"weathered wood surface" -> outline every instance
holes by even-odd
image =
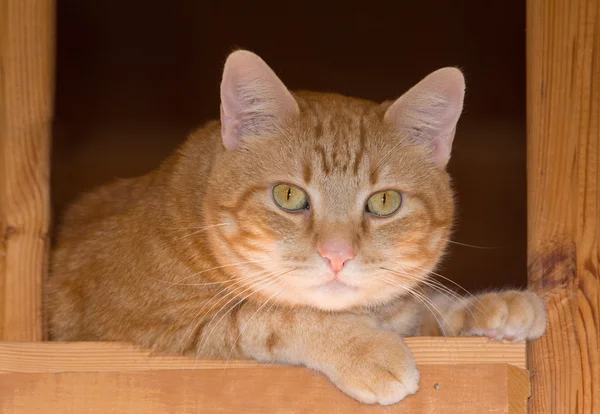
[[[42,316],[41,311],[43,278],[45,273],[48,244],[49,210],[49,167],[50,139],[53,99],[54,65],[54,0],[0,0],[0,340],[40,341],[43,336]]]
[[[422,365],[421,370],[420,391],[395,405],[386,407],[362,405],[337,390],[324,376],[299,367],[255,367],[243,369],[175,370],[124,372],[80,372],[24,374],[20,373],[0,375],[0,381],[5,381],[0,389],[0,411],[14,413],[141,413],[255,413],[259,414],[276,413],[394,413],[479,414],[486,412],[525,414],[530,391],[528,371],[506,364],[492,364],[460,365]]]
[[[192,413],[198,412],[247,413],[459,413],[525,413],[530,392],[529,373],[524,368],[526,360],[525,345],[491,342],[483,338],[441,338],[415,337],[406,340],[422,373],[419,392],[399,404],[389,407],[367,406],[360,404],[341,393],[323,376],[300,367],[261,364],[251,361],[196,361],[192,358],[156,355],[128,344],[108,343],[0,342],[0,412],[23,413],[37,412],[52,413],[93,413],[116,412],[139,413],[161,412]]]
[[[600,198],[599,183],[600,133],[600,0],[527,0],[528,206],[528,261],[530,286],[543,295],[548,305],[549,329],[545,337],[531,344],[529,358],[532,381],[531,413],[600,413],[600,293],[599,270]]]
[[[48,373],[90,371],[100,372],[115,371],[130,371],[209,369],[272,367],[276,365],[264,365],[251,361],[239,361],[197,360],[185,357],[158,355],[128,344],[107,342],[80,342],[68,343],[48,342],[38,343],[0,342],[0,373]],[[461,338],[416,337],[405,339],[419,365],[478,364],[509,364],[525,370],[526,362],[525,343],[516,344],[492,342],[484,338]]]

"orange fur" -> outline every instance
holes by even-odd
[[[446,331],[452,334],[489,334],[493,327],[493,336],[532,339],[542,334],[545,321],[541,302],[531,294],[518,292],[482,298],[488,312],[472,313],[476,302],[429,295],[445,319],[438,325],[421,302],[425,293],[420,288],[443,255],[451,231],[454,209],[450,180],[445,168],[462,101],[462,94],[448,113],[444,108],[446,83],[450,98],[460,92],[461,74],[454,69],[445,69],[395,103],[380,104],[338,95],[303,92],[290,94],[260,58],[243,51],[233,53],[223,83],[222,123],[210,122],[190,136],[183,146],[154,171],[144,176],[110,184],[82,197],[67,212],[55,246],[47,292],[47,308],[52,339],[64,341],[87,340],[128,341],[166,352],[183,353],[204,358],[249,358],[305,365],[323,372],[346,393],[366,403],[391,404],[418,390],[418,371],[400,336]],[[310,209],[293,214],[278,208],[270,196],[273,184],[289,183],[305,190],[310,200]],[[333,236],[347,243],[356,254],[333,279],[326,261],[316,252],[319,246]],[[391,189],[403,195],[401,208],[390,218],[379,218],[365,212],[365,202],[374,192]],[[524,317],[515,317],[510,309],[517,309]]]

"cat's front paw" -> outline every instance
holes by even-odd
[[[388,332],[376,332],[375,334],[362,336],[353,338],[344,349],[339,352],[332,370],[326,373],[335,385],[348,395],[363,403],[370,404],[390,405],[399,402],[407,396],[415,393],[418,389],[419,375],[414,359],[400,337]]]
[[[451,330],[459,335],[468,336],[485,336],[492,339],[519,342],[525,340],[533,340],[542,336],[546,328],[546,312],[544,303],[534,292],[511,290],[502,292],[478,295],[474,298],[467,299],[455,308],[449,315]]]

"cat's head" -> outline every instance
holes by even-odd
[[[225,65],[221,89],[221,135],[225,150],[219,155],[204,200],[204,214],[207,220],[209,239],[216,258],[240,291],[247,288],[245,295],[287,305],[308,305],[329,311],[380,303],[407,293],[423,280],[439,261],[447,245],[453,219],[454,207],[449,177],[446,171],[457,121],[462,110],[465,85],[461,72],[454,68],[445,68],[432,73],[394,102],[379,104],[332,94],[310,93],[291,93],[262,59],[248,51],[237,51],[230,55]]]

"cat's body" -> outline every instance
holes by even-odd
[[[323,371],[339,388],[363,402],[390,404],[417,390],[418,372],[400,337],[417,334],[479,334],[497,338],[532,339],[544,333],[545,317],[542,302],[529,292],[509,292],[462,299],[451,293],[429,295],[430,304],[423,305],[428,274],[440,260],[449,239],[453,216],[452,192],[445,168],[462,103],[462,76],[456,69],[445,69],[427,79],[394,103],[379,104],[331,94],[303,93],[291,95],[263,62],[248,52],[235,52],[227,62],[222,87],[222,123],[210,122],[191,136],[182,147],[158,169],[142,177],[113,183],[85,196],[68,211],[56,243],[48,292],[48,310],[53,340],[105,340],[128,341],[166,352],[182,353],[202,358],[245,358],[305,365]]]

